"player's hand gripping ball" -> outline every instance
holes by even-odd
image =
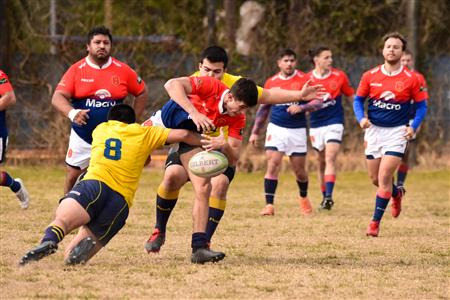
[[[228,160],[224,154],[220,152],[216,151],[203,151],[196,154],[190,159],[189,164],[189,170],[194,174],[200,177],[208,178],[216,176],[223,173],[227,169],[228,165]]]

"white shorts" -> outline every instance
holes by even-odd
[[[407,140],[405,136],[405,125],[394,127],[381,127],[372,125],[365,130],[364,140],[365,146],[365,154],[368,159],[375,159],[379,158],[384,155],[391,155],[395,156],[402,157],[405,152],[407,145]]]
[[[161,115],[161,110],[159,110],[153,114],[150,118],[151,122],[152,122],[152,126],[160,126],[165,128],[165,124],[164,126]]]
[[[82,170],[87,168],[89,164],[91,153],[91,145],[86,142],[78,136],[76,132],[72,128],[71,130],[69,141],[69,145],[65,160],[66,164],[73,167],[78,168]]]
[[[325,149],[326,143],[330,142],[341,143],[343,134],[344,128],[343,124],[334,124],[315,128],[310,128],[309,134],[312,146],[315,150],[321,151]]]
[[[307,152],[307,137],[305,128],[287,128],[278,126],[272,123],[269,123],[267,129],[265,145],[266,150],[272,150],[282,152],[289,156],[294,155],[305,155]]]
[[[0,137],[0,163],[1,163],[5,160],[7,147],[8,145],[8,137]]]

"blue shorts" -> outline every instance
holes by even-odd
[[[97,180],[82,180],[72,188],[72,189],[62,200],[62,201],[67,198],[73,198],[87,211],[91,219],[89,223],[86,225],[100,242],[104,246],[118,233],[125,224],[128,217],[129,211],[128,205],[123,196],[110,188],[109,186],[102,182]]]
[[[0,164],[4,162],[6,159],[6,154],[8,142],[8,136],[0,136]]]

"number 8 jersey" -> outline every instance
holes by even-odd
[[[170,129],[157,126],[144,127],[138,124],[127,124],[117,121],[112,120],[101,124],[94,130],[93,135],[91,158],[87,173],[83,180],[92,179],[102,181],[115,191],[121,194],[127,202],[129,207],[132,206],[134,195],[137,189],[140,176],[146,160],[153,150],[164,145],[167,139]]]

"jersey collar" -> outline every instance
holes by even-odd
[[[385,64],[381,65],[381,71],[384,75],[392,77],[393,76],[395,76],[399,74],[403,71],[403,65],[401,65],[399,69],[391,73],[387,72],[384,65]]]
[[[225,114],[227,113],[224,108],[224,99],[225,97],[229,92],[231,90],[227,89],[222,93],[221,98],[218,104],[218,109],[220,114]]]
[[[89,56],[88,55],[85,59],[87,64],[91,67],[95,69],[104,69],[108,67],[112,64],[112,57],[109,57],[108,61],[103,65],[101,66],[99,66],[91,61],[89,58]]]
[[[332,73],[333,72],[331,68],[330,71],[326,74],[323,76],[322,76],[314,69],[312,72],[313,76],[317,79],[325,79],[329,77]]]
[[[281,72],[279,73],[278,74],[278,78],[282,80],[289,80],[297,75],[297,70],[294,70],[293,74],[287,77],[283,76]]]

